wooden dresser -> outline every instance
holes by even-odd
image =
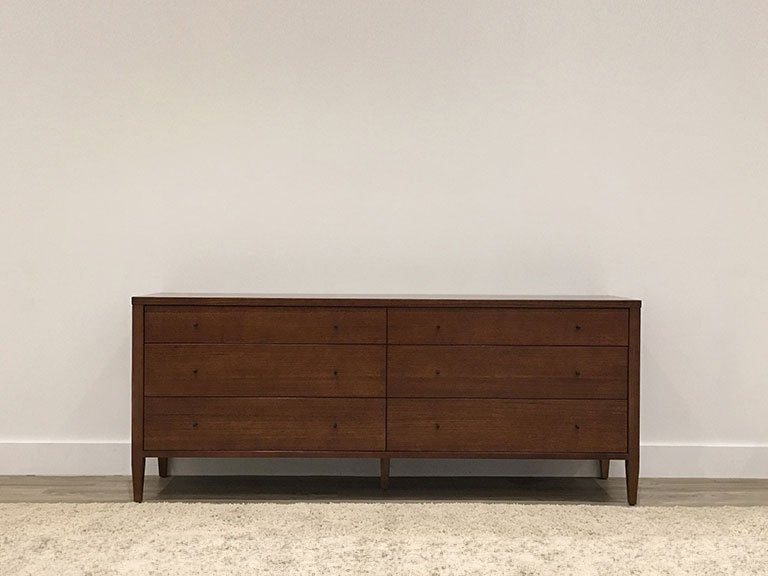
[[[600,460],[602,477],[607,477],[609,460],[625,460],[629,504],[636,503],[639,461],[640,301],[609,297],[521,297],[267,296],[158,294],[133,298],[132,462],[134,501],[142,501],[145,458],[159,457],[161,475],[166,476],[168,457],[352,457],[381,459],[381,487],[388,487],[390,458],[558,458]]]

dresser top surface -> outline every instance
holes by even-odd
[[[472,307],[552,307],[575,308],[640,308],[641,300],[603,295],[466,295],[444,294],[261,294],[213,293],[156,293],[132,297],[132,304],[155,305],[187,305],[230,306],[234,305],[311,306],[355,306],[382,307],[386,306],[415,307],[449,306]]]

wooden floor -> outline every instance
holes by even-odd
[[[145,502],[161,502],[357,501],[445,501],[541,503],[626,505],[625,480],[621,478],[603,480],[587,478],[414,478],[392,477],[388,492],[379,489],[378,478],[323,477],[292,477],[222,476],[160,478],[148,475],[145,484]],[[640,479],[638,505],[655,506],[703,506],[710,505],[747,506],[768,505],[768,480],[706,479]],[[128,476],[55,477],[48,476],[0,476],[0,502],[131,502],[131,482]]]

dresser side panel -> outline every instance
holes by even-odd
[[[132,452],[135,457],[143,452],[143,412],[144,390],[144,306],[140,304],[133,304],[132,309],[132,433]]]

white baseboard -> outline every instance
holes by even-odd
[[[130,475],[130,444],[126,442],[0,442],[0,475]],[[727,478],[768,478],[768,446],[686,445],[642,445],[640,475],[644,477]],[[372,459],[180,459],[171,460],[170,473],[180,475],[332,475],[373,476],[378,474],[378,462]],[[544,460],[452,460],[395,459],[391,465],[391,475],[397,476],[597,476],[596,461]],[[623,476],[624,470],[620,462],[613,462],[610,476]],[[156,459],[150,459],[147,466],[147,474],[157,474]]]

